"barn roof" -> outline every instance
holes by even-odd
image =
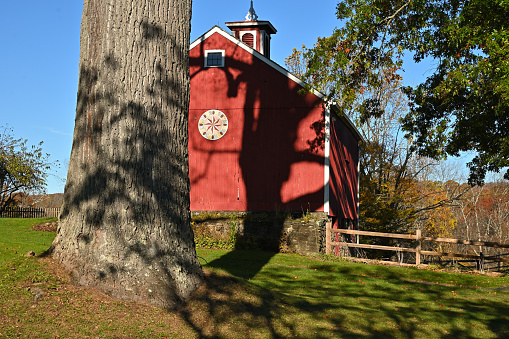
[[[265,29],[269,34],[273,34],[277,33],[277,31],[272,24],[268,21],[237,21],[235,22],[228,22],[224,23],[230,28],[231,27],[255,27]]]
[[[251,54],[301,86],[305,88],[306,83],[290,72],[278,64],[236,38],[218,26],[214,26],[209,30],[190,44],[190,51],[215,33],[219,34],[241,48],[242,48]],[[340,111],[338,104],[335,102],[331,102],[331,106],[336,115],[348,128],[359,142],[364,142],[364,139],[352,121],[344,114],[339,113]],[[330,101],[324,94],[314,89],[310,89],[310,92],[326,102]]]

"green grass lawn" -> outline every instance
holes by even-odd
[[[55,233],[51,232],[35,232],[31,229],[36,224],[58,220],[54,218],[24,219],[20,218],[0,218],[0,257],[2,261],[10,260],[15,257],[26,254],[29,251],[33,251],[38,254],[48,249],[49,245],[52,243]]]
[[[91,289],[73,286],[64,272],[49,258],[27,258],[22,255],[30,250],[39,253],[47,249],[55,234],[30,230],[40,219],[0,219],[0,337],[45,338],[181,338],[206,337],[247,338],[295,337],[308,338],[438,338],[449,336],[455,338],[509,338],[509,277],[493,277],[478,275],[445,273],[407,268],[369,265],[344,261],[256,251],[197,250],[206,274],[206,280],[203,286],[193,294],[185,308],[179,312],[170,312],[143,305],[115,300]]]

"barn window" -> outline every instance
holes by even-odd
[[[225,62],[225,51],[223,50],[206,50],[205,53],[205,67],[224,67]]]

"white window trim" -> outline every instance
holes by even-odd
[[[219,50],[215,49],[217,50],[205,50],[204,65],[204,67],[209,67],[207,68],[214,67],[224,67],[225,63],[225,50]],[[222,57],[222,63],[219,65],[210,66],[207,64],[208,58],[208,54],[211,53],[221,53]]]

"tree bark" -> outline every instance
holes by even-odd
[[[170,309],[177,308],[202,282],[202,272],[196,254],[190,218],[188,159],[189,52],[191,0],[85,0],[81,28],[80,73],[73,144],[58,232],[50,250],[53,256],[72,272],[78,284],[95,287],[116,298],[132,300]]]

